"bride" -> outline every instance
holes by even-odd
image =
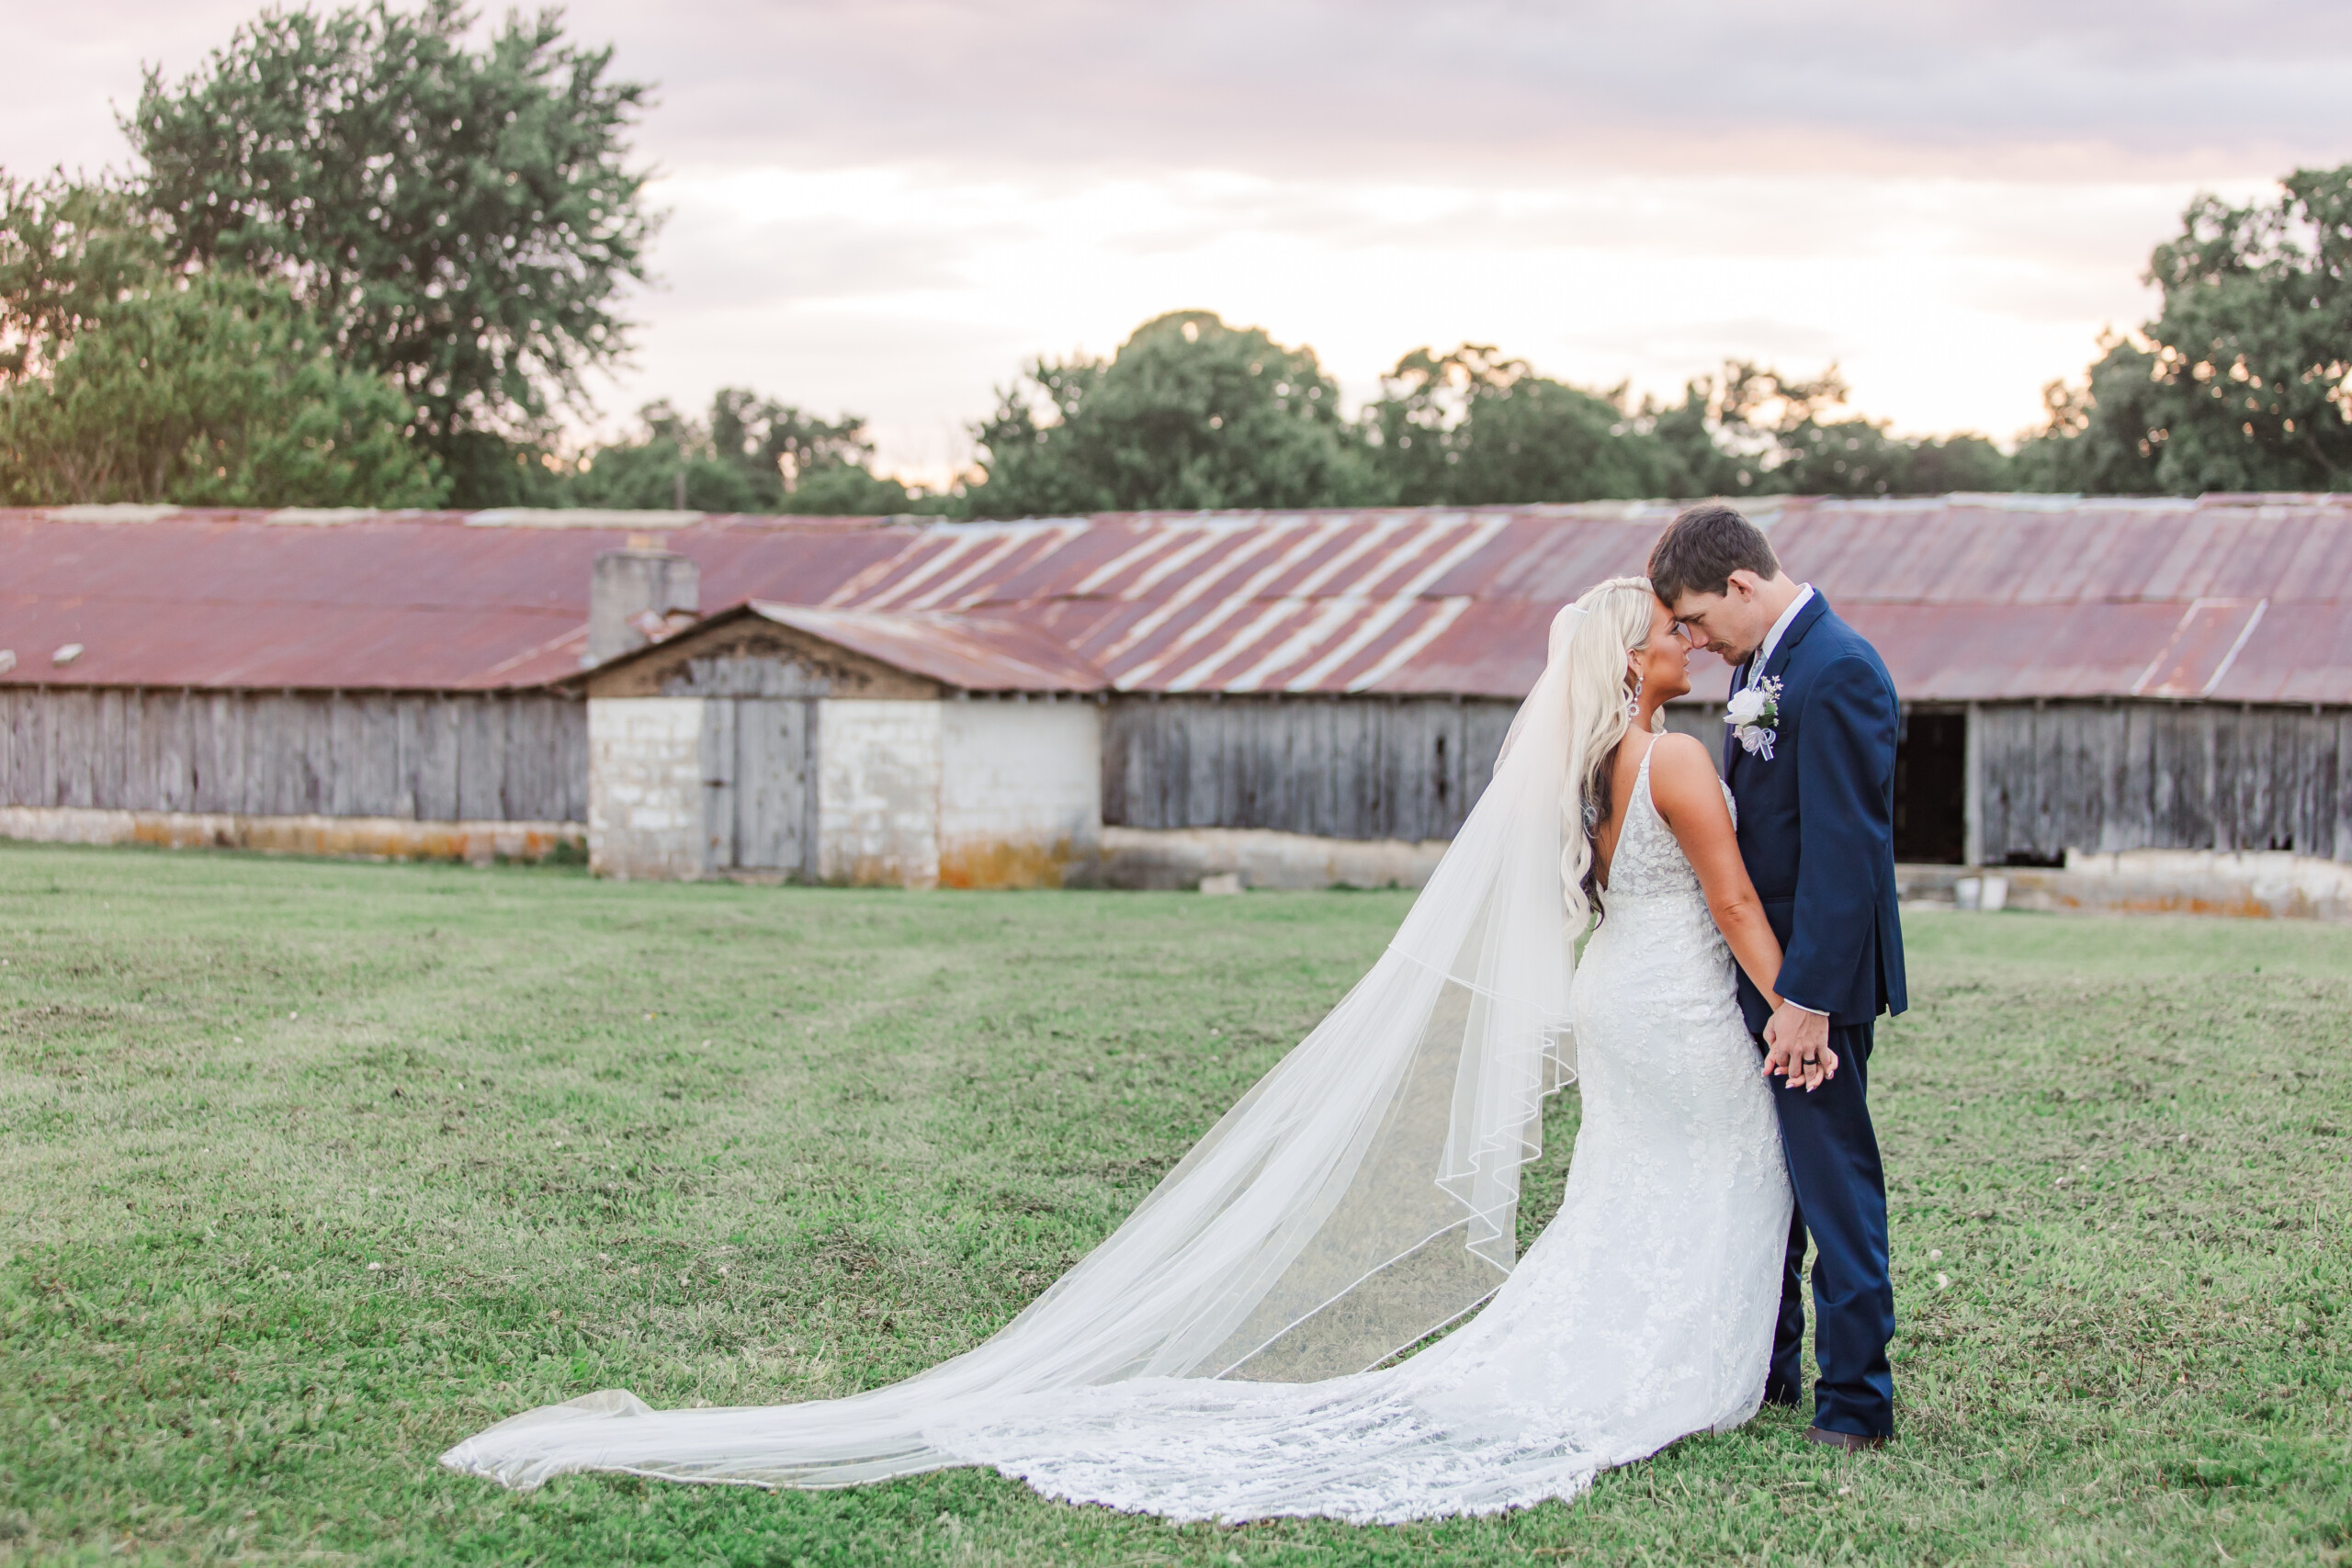
[[[605,1391],[514,1416],[448,1450],[446,1464],[519,1488],[581,1470],[776,1486],[832,1487],[961,1464],[989,1465],[1048,1495],[1190,1520],[1317,1516],[1366,1523],[1494,1512],[1579,1495],[1600,1471],[1749,1419],[1764,1393],[1792,1202],[1772,1101],[1733,994],[1736,962],[1770,999],[1781,955],[1741,863],[1727,796],[1701,742],[1657,729],[1659,705],[1689,690],[1689,641],[1641,578],[1596,586],[1553,622],[1547,668],[1516,718],[1491,783],[1381,960],[1317,1027],[1209,1132],[1124,1224],[997,1335],[919,1377],[843,1399],[771,1407],[654,1411],[623,1391]],[[1542,1099],[1575,1079],[1583,1112],[1561,1210],[1522,1260],[1514,1245],[1520,1166],[1540,1153]]]

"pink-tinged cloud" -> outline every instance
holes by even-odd
[[[2340,102],[2352,71],[2352,9],[2332,4],[1783,3],[1533,4],[1381,0],[1182,0],[945,4],[932,0],[583,0],[567,12],[576,38],[614,46],[618,73],[660,84],[638,141],[673,220],[658,251],[637,365],[604,393],[611,417],[657,395],[697,405],[726,382],[874,417],[890,461],[939,473],[969,453],[964,429],[1028,354],[1109,350],[1145,316],[1200,305],[1317,347],[1358,397],[1400,353],[1422,344],[1493,341],[1569,379],[1668,391],[1724,354],[1846,368],[1860,407],[1912,430],[1975,426],[2006,436],[2032,420],[2043,381],[2081,370],[2100,325],[2136,321],[2149,303],[2136,275],[2198,187],[2251,196],[2291,166],[2352,160]],[[135,100],[142,61],[181,76],[257,6],[249,0],[121,0],[65,6],[5,0],[16,73],[0,107],[0,166],[121,163],[113,113]]]

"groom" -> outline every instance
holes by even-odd
[[[1879,1447],[1893,1434],[1892,1382],[1886,1348],[1894,1328],[1883,1175],[1865,1095],[1874,1018],[1905,1009],[1905,972],[1892,847],[1893,790],[1900,706],[1880,657],[1809,585],[1790,581],[1762,533],[1730,506],[1706,503],[1680,513],[1656,544],[1647,567],[1654,591],[1692,637],[1735,665],[1724,772],[1737,805],[1737,837],[1746,866],[1785,955],[1774,987],[1784,999],[1774,1012],[1742,971],[1738,996],[1748,1025],[1766,1049],[1795,1199],[1767,1400],[1794,1406],[1802,1394],[1803,1266],[1808,1234],[1813,1241],[1817,1375],[1811,1440],[1844,1450]],[[1811,1093],[1792,1083],[1826,1045],[1838,1056],[1838,1075]]]

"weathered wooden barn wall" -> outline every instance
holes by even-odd
[[[1348,839],[1440,839],[1452,837],[1486,784],[1516,705],[1495,701],[1322,695],[1171,696],[1114,698],[1106,714],[1103,739],[1103,819],[1106,825],[1137,828],[1248,828]]]
[[[1910,858],[2058,864],[2067,852],[2150,850],[2278,851],[2352,863],[2352,710],[2169,702],[2085,702],[1984,705],[1967,712],[1973,855],[1963,856],[1956,820],[1951,854],[1908,851]],[[1115,698],[1105,716],[1103,821],[1115,827],[1259,829],[1350,840],[1451,838],[1485,785],[1515,705],[1505,702],[1433,698],[1205,695]],[[1698,736],[1719,754],[1724,739],[1720,705],[1679,704],[1667,710],[1669,728]],[[1916,815],[1940,780],[1909,779]]]
[[[540,692],[469,694],[207,692],[141,688],[0,687],[0,805],[266,816],[380,817],[421,820],[585,822],[588,779],[585,702]]]
[[[1980,857],[1984,863],[2056,863],[2067,850],[2101,852],[2137,850],[2284,851],[2324,859],[2352,861],[2352,709],[2120,701],[1980,705],[1972,712],[1972,765]]]
[[[1152,829],[1259,829],[1338,839],[1418,840],[1453,838],[1491,776],[1493,762],[1519,705],[1487,698],[1283,695],[1128,696],[1113,699],[1104,721],[1102,807],[1105,826]],[[1668,728],[1698,735],[1714,749],[1722,744],[1721,705],[1678,705],[1668,709]]]

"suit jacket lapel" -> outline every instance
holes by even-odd
[[[1762,675],[1766,679],[1775,678],[1783,671],[1794,649],[1809,632],[1829,611],[1826,599],[1816,591],[1792,623],[1774,649]]]
[[[1783,671],[1794,649],[1809,631],[1829,612],[1826,600],[1816,590],[1774,648],[1763,671],[1763,679],[1774,679]],[[1726,726],[1724,777],[1728,783],[1743,753],[1735,731]],[[1731,689],[1735,694],[1745,685],[1752,657],[1735,669]]]

